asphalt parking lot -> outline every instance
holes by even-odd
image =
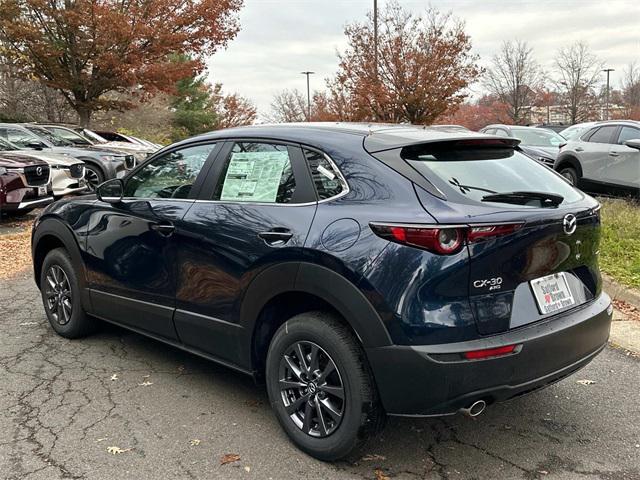
[[[110,327],[87,339],[71,342],[55,335],[47,325],[37,289],[27,274],[0,282],[0,477],[10,479],[94,478],[98,479],[153,478],[331,479],[335,478],[408,479],[640,479],[640,359],[625,352],[608,347],[592,364],[574,376],[543,391],[489,409],[476,420],[458,416],[441,419],[389,419],[385,432],[350,459],[336,464],[324,464],[301,453],[289,443],[271,413],[265,391],[246,377],[128,331]],[[239,460],[221,465],[223,455],[238,454]]]

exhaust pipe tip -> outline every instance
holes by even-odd
[[[483,400],[478,400],[470,405],[470,406],[465,408],[461,408],[459,411],[465,415],[472,418],[476,417],[483,413],[486,407],[486,402]]]

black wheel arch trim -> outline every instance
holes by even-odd
[[[39,221],[32,235],[32,255],[34,274],[34,279],[39,289],[40,287],[40,269],[41,265],[36,264],[36,253],[39,245],[43,238],[50,236],[56,238],[64,247],[68,252],[78,280],[83,307],[87,312],[91,310],[90,298],[86,282],[86,273],[79,244],[72,230],[62,221],[54,217],[46,217]]]
[[[568,165],[575,169],[580,179],[583,177],[583,173],[580,162],[576,157],[570,154],[566,154],[558,157],[556,164],[555,170],[559,172],[564,166]]]
[[[378,313],[358,287],[338,273],[324,266],[303,262],[287,262],[269,267],[256,276],[248,286],[241,302],[239,316],[241,326],[248,332],[245,347],[241,355],[241,363],[248,365],[253,361],[252,354],[258,319],[262,310],[270,300],[281,294],[301,292],[313,295],[327,302],[341,315],[351,327],[365,348],[387,346],[392,344],[391,338]]]

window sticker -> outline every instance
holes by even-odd
[[[280,184],[283,171],[289,160],[288,151],[269,151],[267,152],[242,152],[232,153],[230,161],[225,178],[220,199],[224,201],[238,201],[275,202]]]

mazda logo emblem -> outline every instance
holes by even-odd
[[[563,226],[564,232],[568,235],[570,235],[574,233],[577,227],[577,219],[575,215],[571,214],[568,214],[564,216],[563,222]]]
[[[39,177],[40,176],[43,174],[43,170],[42,167],[37,167],[36,169],[36,173]]]

